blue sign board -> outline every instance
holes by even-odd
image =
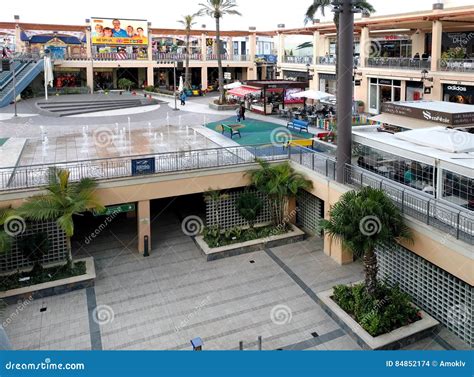
[[[146,158],[136,159],[132,160],[132,175],[139,175],[154,174],[155,172],[155,158],[151,157],[153,158]]]

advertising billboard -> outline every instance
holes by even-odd
[[[146,20],[138,20],[103,18],[91,18],[91,25],[92,43],[98,45],[148,45],[148,24]]]

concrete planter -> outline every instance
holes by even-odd
[[[399,349],[415,342],[432,334],[435,327],[439,325],[439,322],[424,312],[420,311],[422,318],[415,322],[392,331],[389,333],[373,337],[334,301],[332,299],[333,293],[333,289],[316,294],[322,307],[363,349],[374,350],[390,350]]]
[[[0,299],[4,300],[7,304],[14,304],[20,301],[42,298],[65,293],[89,287],[94,285],[96,276],[93,258],[87,258],[83,259],[75,260],[74,263],[84,261],[86,264],[86,274],[72,277],[39,284],[10,290],[4,292],[0,292]]]
[[[209,108],[214,109],[212,110],[223,111],[235,110],[241,105],[237,104],[233,105],[228,104],[220,105],[214,103],[214,102],[210,102],[212,103],[209,103]]]
[[[211,261],[261,250],[267,247],[275,247],[302,241],[304,239],[305,233],[301,230],[293,225],[293,229],[289,232],[284,234],[272,236],[266,238],[253,240],[229,245],[215,248],[210,248],[204,240],[204,236],[195,236],[195,242],[202,254],[206,256],[207,261]]]

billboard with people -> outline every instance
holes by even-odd
[[[92,18],[91,23],[92,43],[98,45],[148,45],[148,24],[146,20],[113,19],[109,18]]]

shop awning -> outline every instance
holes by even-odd
[[[410,118],[403,116],[391,114],[383,113],[384,114],[377,115],[369,118],[369,120],[380,123],[389,124],[395,126],[401,127],[407,129],[419,129],[430,128],[438,125],[438,124],[428,121],[418,119]]]
[[[260,90],[262,89],[253,87],[245,86],[240,86],[240,87],[232,89],[227,92],[228,95],[232,95],[240,97],[244,97],[249,94],[253,94],[262,91]]]

